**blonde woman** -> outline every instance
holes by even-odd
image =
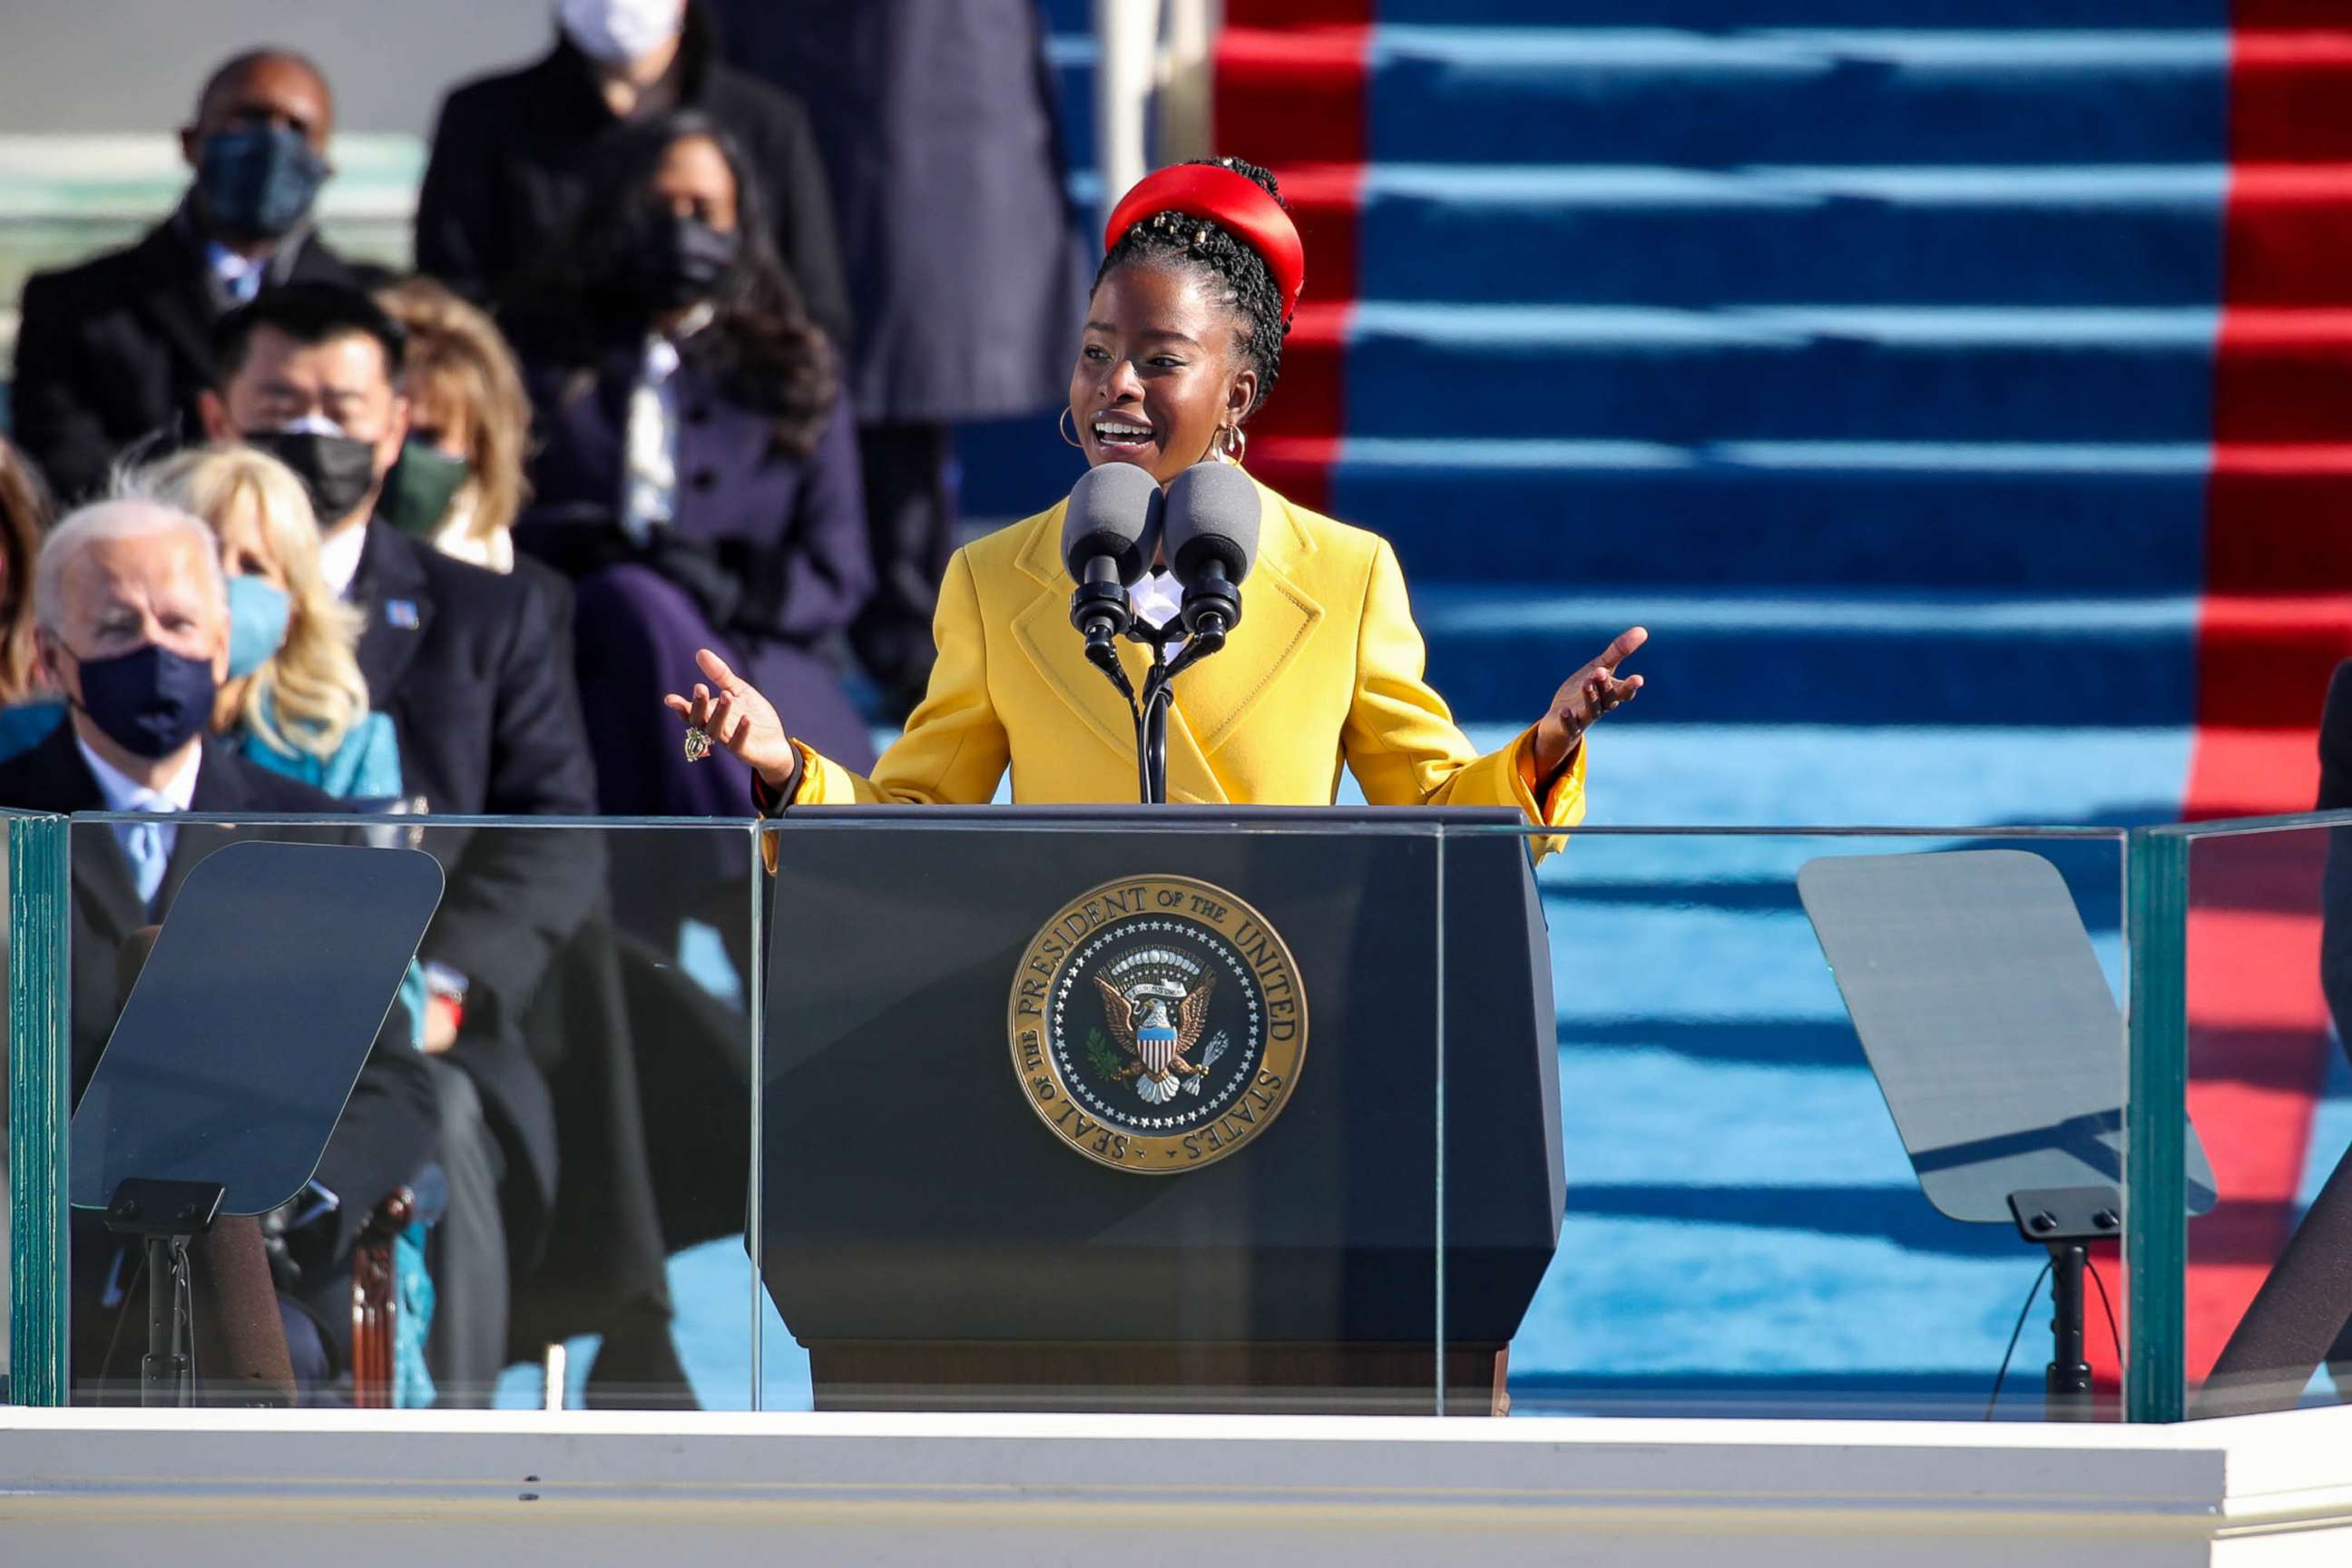
[[[428,540],[442,552],[503,574],[514,570],[514,552],[509,531],[529,494],[524,464],[532,410],[509,346],[487,314],[433,280],[418,276],[384,288],[375,299],[408,333],[402,391],[411,403],[411,426],[402,458],[388,480],[384,515],[394,526]]]
[[[300,480],[278,460],[248,447],[224,446],[182,452],[146,468],[131,479],[134,489],[204,520],[217,534],[229,592],[231,642],[228,678],[217,696],[212,728],[236,740],[247,759],[342,798],[388,803],[403,794],[397,742],[389,717],[369,710],[366,686],[354,653],[361,626],[360,612],[340,603],[320,574],[318,524]]]

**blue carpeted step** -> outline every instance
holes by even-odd
[[[1095,121],[1095,96],[1098,53],[1097,43],[1090,32],[1056,32],[1048,34],[1045,42],[1046,58],[1052,73],[1061,125],[1063,152],[1069,170],[1091,171],[1096,163],[1097,131]]]
[[[2126,310],[1733,308],[1713,310],[1405,305],[1368,301],[1352,312],[1345,353],[1350,436],[1631,439],[1684,445],[1726,440],[2181,442],[2208,438],[2216,312],[2209,309]]]
[[[1813,596],[1695,593],[1550,594],[1438,586],[1416,591],[1413,608],[1429,644],[1429,678],[1465,720],[1532,723],[1562,681],[1627,625],[1644,624],[1654,637],[1637,664],[1653,689],[1613,723],[1871,724],[1992,726],[2056,724],[2135,728],[2190,723],[2193,710],[2196,595],[2089,599],[1843,593]]]
[[[1871,27],[1884,25],[1895,15],[1909,28],[2072,30],[2110,27],[2125,21],[2136,28],[2225,29],[2231,24],[2230,0],[2133,0],[2127,7],[2116,0],[1906,0],[1898,8],[1883,0],[1546,0],[1538,6],[1527,0],[1373,0],[1373,12],[1381,23],[1462,26],[1662,27],[1718,33],[1761,27]],[[1048,0],[1048,10],[1083,25],[1083,0]]]
[[[2225,157],[2227,31],[1956,31],[1792,29],[1709,34],[1650,27],[1616,29],[1381,26],[1370,45],[1370,141],[1373,162],[1555,163],[1589,160],[1725,168],[1761,163],[2032,163],[2061,154],[2070,163],[2215,163]]]
[[[1374,164],[1365,174],[1358,293],[1369,300],[1670,305],[1789,303],[2169,306],[2210,303],[2220,289],[2220,215],[2228,173],[2220,163],[2130,169],[2084,167],[1951,169],[1812,168],[1505,167],[1450,164]]]
[[[2209,448],[2203,444],[2119,446],[1792,443],[1722,443],[1696,449],[1631,443],[1360,438],[1344,440],[1333,476],[1332,510],[1394,542],[1412,584],[1500,582],[1596,585],[1932,587],[2105,593],[2194,590],[2201,581]]]
[[[1596,903],[1650,915],[1665,914],[1695,923],[1797,915],[1802,908],[1797,885],[1802,866],[1822,857],[1851,853],[1968,852],[2004,844],[2037,854],[2063,880],[2086,929],[2112,936],[2121,928],[2122,858],[2120,829],[2085,824],[2097,837],[2062,837],[2054,827],[2048,837],[2013,842],[2004,835],[1903,836],[1898,840],[1848,838],[1823,832],[1751,839],[1620,830],[1597,822],[1578,837],[1579,853],[1548,868],[1543,885],[1546,911],[1556,931],[1587,921],[1587,907]],[[1637,1034],[1618,1033],[1612,1042],[1619,1047],[1643,1044]],[[1764,1016],[1785,1022],[1785,1010],[1765,1009]]]
[[[2177,820],[2194,732],[2184,725],[2144,728],[2005,727],[1998,730],[1797,722],[1761,729],[1736,721],[1686,723],[1670,713],[1597,731],[1586,821],[1595,827],[1678,826],[1780,827],[1844,824],[1879,826],[2134,826]],[[1464,723],[1472,744],[1483,752],[1501,747],[1532,721],[1515,713]],[[1679,852],[1714,864],[1758,839],[1716,836],[1690,840]],[[1630,853],[1611,835],[1579,840],[1602,846],[1591,853],[1612,870]],[[1538,872],[1547,884],[1571,875],[1566,861],[1550,860]]]
[[[961,478],[960,509],[967,519],[998,523],[1044,510],[1064,497],[1087,468],[1083,456],[1062,440],[1056,422],[1060,407],[1051,407],[1031,416],[959,426],[956,439],[956,460]]]

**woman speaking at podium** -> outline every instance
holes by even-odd
[[[1540,718],[1499,752],[1479,756],[1423,678],[1424,650],[1392,548],[1378,536],[1316,514],[1260,485],[1259,554],[1246,584],[1245,609],[1222,652],[1177,676],[1168,742],[1167,797],[1175,803],[1330,805],[1344,763],[1371,804],[1517,806],[1536,825],[1570,827],[1584,815],[1585,731],[1643,685],[1616,669],[1647,636],[1633,626],[1568,679]],[[719,745],[751,767],[763,812],[795,805],[988,803],[1010,765],[1014,800],[1026,804],[1134,802],[1138,776],[1132,710],[1087,656],[1069,616],[1072,585],[1060,547],[1066,502],[960,549],[949,564],[934,623],[939,656],[925,698],[867,778],[791,738],[790,720],[707,649],[697,659],[707,680],[665,701],[687,721],[689,757]],[[1272,392],[1306,272],[1302,246],[1271,174],[1240,160],[1223,159],[1166,167],[1139,183],[1112,213],[1062,425],[1091,466],[1126,462],[1147,469],[1164,488],[1194,463],[1243,461],[1246,423]],[[1177,590],[1157,571],[1130,590],[1141,620],[1170,624]],[[1143,650],[1121,648],[1137,677]]]

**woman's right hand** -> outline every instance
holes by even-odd
[[[737,676],[717,654],[708,648],[698,651],[697,662],[709,682],[695,685],[690,698],[671,693],[664,698],[665,705],[751,767],[772,789],[780,789],[793,778],[797,754],[774,708],[756,689]]]

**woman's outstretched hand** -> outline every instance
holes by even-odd
[[[1617,667],[1647,641],[1646,629],[1636,626],[1620,634],[1599,657],[1583,667],[1560,687],[1535,731],[1535,763],[1539,777],[1547,778],[1573,754],[1586,731],[1597,719],[1633,700],[1644,682],[1639,674],[1620,680],[1616,675]]]
[[[737,676],[717,654],[707,648],[698,651],[697,663],[709,683],[696,683],[690,698],[671,693],[664,698],[665,705],[752,768],[771,788],[781,788],[793,777],[797,754],[774,708],[755,688]]]

